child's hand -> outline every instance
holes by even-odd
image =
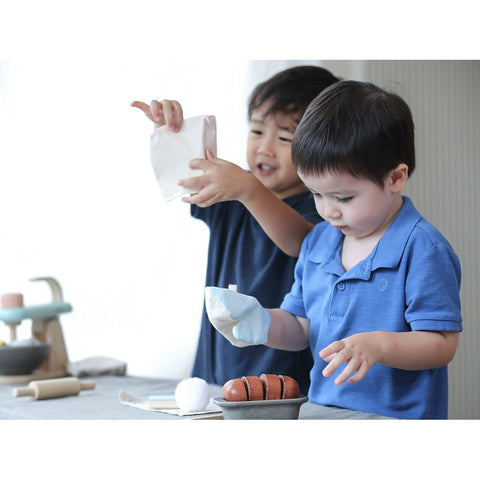
[[[376,331],[356,334],[332,343],[319,352],[320,357],[329,363],[322,372],[325,377],[328,377],[339,367],[346,362],[347,364],[341,373],[335,378],[335,385],[341,385],[348,379],[348,384],[355,384],[362,380],[373,365],[379,361],[381,357],[381,349],[377,338]],[[352,376],[353,372],[357,372]]]
[[[171,130],[175,132],[179,131],[183,122],[183,111],[179,102],[174,100],[163,100],[161,101],[153,100],[149,105],[140,101],[135,101],[131,103],[131,106],[142,110],[151,121],[155,123],[156,128],[167,124]]]
[[[242,347],[258,344],[263,344],[267,342],[271,319],[268,312],[262,307],[256,298],[227,289],[215,287],[205,287],[205,305],[209,320],[216,329],[235,346]]]
[[[204,174],[196,177],[181,179],[176,183],[181,186],[198,191],[197,194],[182,199],[185,203],[195,204],[201,207],[207,207],[212,205],[221,201],[234,200],[240,200],[242,196],[247,195],[250,187],[251,183],[256,181],[253,175],[233,163],[218,158],[208,149],[206,149],[206,159],[195,159],[190,162],[190,168],[204,170]]]

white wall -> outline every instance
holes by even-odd
[[[78,62],[28,62],[4,64],[7,116],[6,152],[1,156],[0,201],[2,208],[0,264],[0,292],[18,290],[25,293],[26,304],[49,301],[48,290],[27,281],[31,277],[49,275],[56,277],[63,286],[65,300],[72,303],[74,312],[61,317],[70,357],[73,361],[93,355],[106,355],[126,361],[131,374],[176,377],[188,376],[199,324],[208,231],[201,223],[190,219],[187,205],[180,202],[165,203],[156,184],[149,158],[150,123],[141,112],[128,106],[133,99],[178,98],[183,102],[186,116],[208,113],[218,114],[220,152],[235,160],[232,150],[240,159],[243,153],[234,146],[243,139],[235,137],[229,114],[238,111],[236,89],[237,69],[243,65],[230,64],[212,81],[202,81],[211,65],[197,62],[167,62],[163,66]],[[0,338],[6,336],[6,330],[0,330]]]

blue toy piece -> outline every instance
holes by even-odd
[[[72,311],[72,306],[70,303],[60,302],[53,302],[53,303],[34,305],[30,306],[7,308],[0,309],[0,321],[7,323],[17,323],[25,319],[44,319],[54,317],[61,313],[68,313]]]

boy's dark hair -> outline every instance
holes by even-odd
[[[270,102],[270,106],[265,113],[265,117],[279,112],[287,114],[298,114],[299,120],[312,100],[323,90],[334,83],[340,80],[326,69],[319,67],[306,65],[304,66],[293,67],[282,71],[276,74],[267,80],[257,85],[249,97],[248,106],[248,118],[250,119],[254,110],[265,104],[266,102]]]
[[[335,173],[347,173],[356,177],[369,179],[382,187],[387,174],[401,163],[408,165],[408,175],[412,174],[415,167],[414,126],[411,112],[407,104],[397,95],[386,91],[370,83],[353,81],[341,81],[323,91],[309,106],[296,130],[292,145],[292,158],[295,168],[305,175],[318,175],[326,172]]]

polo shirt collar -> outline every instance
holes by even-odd
[[[416,209],[410,199],[402,195],[403,205],[387,231],[380,240],[371,254],[364,260],[347,272],[344,271],[341,265],[340,256],[341,248],[344,235],[336,228],[328,225],[322,237],[322,243],[331,247],[324,249],[313,248],[309,253],[309,260],[321,264],[325,270],[340,276],[351,275],[356,278],[369,279],[371,272],[379,268],[395,268],[400,262],[403,252],[411,233],[415,226],[421,218],[420,214]]]
[[[421,216],[414,206],[411,200],[407,196],[402,196],[403,202],[402,207],[387,231],[380,240],[372,253],[368,258],[371,258],[371,271],[380,268],[396,268],[401,260],[405,247],[412,232],[415,226],[421,218]]]

